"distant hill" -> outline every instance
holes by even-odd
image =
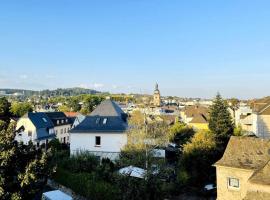
[[[76,87],[72,88],[60,88],[53,90],[47,90],[37,91],[33,90],[15,89],[0,89],[0,95],[9,95],[22,96],[20,95],[27,96],[39,95],[44,96],[72,96],[84,94],[97,94],[102,92],[91,89],[88,89]]]

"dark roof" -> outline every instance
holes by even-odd
[[[54,126],[58,126],[70,124],[70,122],[67,117],[64,113],[65,112],[46,112],[45,114],[50,118],[54,125]],[[62,120],[64,120],[63,122],[62,124]],[[59,123],[56,122],[59,121]]]
[[[86,116],[84,120],[77,126],[70,131],[72,133],[79,133],[86,132],[84,133],[103,132],[124,132],[128,127],[127,121],[127,117],[126,115],[116,103],[110,100],[105,100],[92,112],[90,116]]]
[[[31,113],[33,112],[29,112],[27,113],[22,117],[25,118],[29,118],[33,124],[36,128],[36,129],[45,128],[53,128],[54,126],[51,120],[50,119],[45,113],[41,112]]]
[[[224,154],[223,157],[214,165],[220,166],[224,166],[244,169],[257,170],[264,166],[269,161],[270,157],[270,140],[260,139],[261,138],[247,137],[238,137],[232,136],[228,144]]]
[[[124,114],[125,114],[121,108],[120,108],[118,104],[111,100],[106,100],[102,102],[101,103],[101,104],[97,106],[95,110],[89,115],[92,116],[103,116],[105,117],[120,116]]]
[[[37,137],[36,141],[45,140],[45,139],[54,138],[55,136],[55,134],[49,134],[49,129],[47,128],[39,128],[41,129],[37,129]]]

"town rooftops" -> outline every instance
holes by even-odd
[[[270,97],[266,97],[261,99],[256,100],[251,104],[253,111],[261,115],[270,115]]]
[[[127,120],[127,116],[115,102],[110,100],[105,100],[89,115],[91,116],[86,116],[84,120],[70,131],[72,133],[85,133],[108,132],[112,133],[113,132],[124,132],[128,127]]]
[[[189,123],[208,123],[207,118],[202,114],[195,114],[193,118]]]
[[[232,136],[228,144],[224,154],[222,158],[216,163],[215,162],[215,166],[221,166],[237,168],[245,169],[250,170],[256,170],[260,169],[266,165],[269,162],[270,158],[270,140],[268,140],[252,137],[238,137]]]
[[[193,117],[198,114],[203,114],[207,119],[209,115],[209,109],[203,106],[198,105],[194,105],[192,106],[187,106],[182,110],[184,111],[186,116],[189,117]]]

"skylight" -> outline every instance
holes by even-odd
[[[107,118],[104,118],[103,121],[104,126],[107,122]]]
[[[46,118],[42,118],[42,120],[46,123],[47,122]]]

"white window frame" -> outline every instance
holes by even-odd
[[[227,185],[229,189],[238,190],[240,189],[240,179],[238,178],[232,177],[228,177],[227,180]],[[238,182],[238,186],[231,185],[231,181],[237,181]]]

